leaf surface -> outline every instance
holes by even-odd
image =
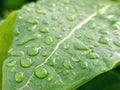
[[[32,3],[25,6],[20,10],[15,26],[14,31],[14,41],[9,52],[9,56],[4,63],[4,69],[3,76],[4,74],[3,83],[3,90],[73,90],[81,86],[85,83],[89,81],[98,75],[112,69],[120,64],[120,26],[119,28],[120,23],[120,19],[119,15],[120,15],[119,5],[109,0],[58,0],[41,0],[36,3]]]

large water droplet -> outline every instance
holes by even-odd
[[[28,58],[22,58],[21,60],[21,64],[22,66],[28,68],[26,67],[30,67],[33,63],[32,59]]]
[[[13,56],[20,56],[24,55],[24,52],[19,50],[14,50],[9,53],[9,54]]]
[[[41,48],[33,47],[29,49],[28,50],[28,55],[30,56],[34,56],[38,54],[39,53],[39,49]]]
[[[16,61],[14,60],[10,61],[9,61],[7,65],[8,66],[14,66],[16,63]]]
[[[53,41],[52,37],[48,36],[47,36],[45,40],[45,42],[47,45],[51,45],[53,42]]]
[[[104,44],[108,44],[108,39],[104,38],[106,37],[102,37],[99,39],[99,43]]]
[[[46,76],[47,78],[48,72],[45,68],[41,67],[38,68],[34,70],[36,71],[34,72],[37,77],[41,79],[45,78]]]
[[[89,48],[85,45],[82,43],[74,43],[74,49],[77,50],[88,50]]]
[[[21,82],[23,81],[24,77],[23,72],[19,72],[15,74],[15,78],[16,82],[20,83]]]
[[[98,58],[98,54],[97,53],[89,52],[91,53],[87,54],[87,58],[90,59],[94,59]]]
[[[113,41],[114,45],[118,46],[119,48],[120,46],[120,41],[114,41],[114,43]]]
[[[32,40],[34,40],[40,37],[41,37],[41,35],[36,33],[37,34],[28,35],[24,36],[21,40],[20,38],[18,45],[22,45]]]
[[[80,57],[75,55],[73,55],[72,58],[73,61],[78,62],[80,61]]]
[[[48,33],[49,32],[49,28],[45,27],[46,28],[42,28],[41,27],[40,32],[44,33]]]
[[[63,62],[63,66],[67,69],[72,69],[72,65],[71,65],[70,61],[66,60]]]

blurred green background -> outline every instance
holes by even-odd
[[[29,3],[30,2],[34,2],[38,0],[0,0],[0,19],[7,17],[10,12],[14,10],[20,9],[23,5]]]

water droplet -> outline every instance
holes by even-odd
[[[113,41],[114,45],[118,46],[119,48],[120,46],[120,41],[114,41],[114,43]]]
[[[21,61],[21,65],[26,68],[31,66],[33,63],[32,59],[28,58],[22,58]]]
[[[55,63],[56,59],[56,58],[51,59],[53,60],[48,60],[47,64],[51,66],[55,66],[56,62]]]
[[[62,47],[65,49],[69,49],[70,48],[69,44],[67,44]]]
[[[51,75],[49,78],[48,76],[48,81],[52,81],[53,77]]]
[[[57,39],[61,39],[62,37],[62,35],[57,35],[56,37]]]
[[[65,75],[69,74],[69,71],[68,70],[64,70],[63,73]]]
[[[47,56],[47,52],[46,51],[42,51],[41,55],[42,53],[42,56],[46,57]]]
[[[7,65],[8,66],[14,66],[16,63],[16,61],[14,60],[10,61],[9,61]]]
[[[63,66],[67,69],[72,69],[72,65],[71,65],[70,61],[66,60],[63,62]]]
[[[77,50],[88,50],[89,48],[82,43],[74,43],[74,49]]]
[[[9,54],[13,56],[23,56],[24,54],[24,52],[19,50],[14,50],[9,53]]]
[[[82,34],[79,33],[75,34],[75,37],[79,39],[80,37],[81,39],[81,35]]]
[[[97,43],[93,46],[97,47],[101,46]]]
[[[46,77],[47,77],[48,73],[48,71],[44,68],[40,67],[36,69],[35,70],[35,74],[38,78],[42,79]]]
[[[52,37],[48,36],[47,36],[45,40],[45,44],[50,45],[54,42],[53,41]]]
[[[52,15],[51,18],[53,20],[57,20],[59,18],[55,15]]]
[[[23,81],[24,77],[23,72],[19,72],[15,74],[15,78],[16,82],[20,83],[21,82]]]
[[[82,69],[86,69],[88,67],[88,63],[86,62],[85,62],[80,65]]]
[[[99,30],[100,35],[101,34],[105,34],[105,35],[109,33],[104,30]]]
[[[80,61],[80,57],[75,55],[73,55],[72,58],[73,61],[78,62]]]
[[[35,24],[39,23],[36,21],[38,20],[32,19],[34,18],[29,18],[28,21],[28,23]]]
[[[85,37],[91,40],[94,40],[93,36],[89,34],[85,34]]]
[[[65,22],[61,19],[59,19],[57,20],[59,24],[63,24]]]
[[[62,0],[62,2],[65,4],[67,4],[71,1],[69,0]]]
[[[33,48],[28,49],[28,55],[30,56],[34,56],[38,54],[39,52],[39,50],[40,48],[33,47]]]
[[[74,21],[75,17],[73,16],[67,16],[67,18],[66,16],[67,20],[72,21]]]
[[[45,27],[46,28],[42,28],[41,27],[40,32],[44,33],[48,33],[49,32],[49,28]]]
[[[46,15],[46,12],[42,10],[37,9],[36,13],[37,11],[37,13],[42,15]]]
[[[9,70],[12,72],[16,72],[16,67],[15,69],[14,67]]]
[[[32,40],[34,40],[42,36],[39,34],[33,34],[31,35],[27,35],[21,38],[23,39],[20,39],[18,45],[22,45]]]
[[[106,37],[102,37],[99,39],[99,43],[104,44],[108,44],[108,39],[104,38]]]
[[[96,53],[90,52],[89,55],[88,53],[86,57],[89,59],[97,59],[98,58],[98,54]]]
[[[49,23],[48,21],[44,20],[41,22],[46,25],[50,24]]]
[[[100,70],[102,73],[106,72],[106,69],[105,68],[101,68]]]

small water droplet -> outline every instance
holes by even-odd
[[[48,81],[52,81],[53,77],[51,75],[49,78],[48,76]]]
[[[23,56],[24,54],[24,52],[19,50],[14,50],[9,53],[9,54],[13,56]]]
[[[79,66],[83,69],[86,69],[88,67],[88,63],[86,62],[83,63]]]
[[[71,47],[69,46],[71,45],[67,44],[62,47],[65,49],[69,49]]]
[[[77,50],[88,50],[89,48],[82,43],[74,43],[74,49]]]
[[[41,27],[40,32],[44,33],[48,33],[49,32],[49,28],[45,27],[46,28],[42,28]]]
[[[27,35],[23,37],[21,37],[23,38],[19,40],[18,45],[22,45],[32,40],[34,40],[40,37],[41,37],[41,35],[36,33],[37,34]]]
[[[51,66],[55,66],[56,62],[55,63],[56,59],[56,58],[51,59],[53,60],[48,60],[47,64]]]
[[[61,39],[62,37],[62,35],[57,35],[56,37],[57,39]]]
[[[75,37],[79,39],[80,37],[81,39],[81,34],[80,33],[76,33],[75,36]]]
[[[53,20],[57,20],[59,18],[55,15],[52,15],[51,18]]]
[[[15,74],[15,78],[16,82],[20,83],[21,82],[23,81],[24,77],[23,72],[19,72]]]
[[[89,53],[88,53],[86,57],[89,59],[97,59],[98,58],[98,54],[96,53],[91,52]]]
[[[71,61],[66,60],[63,62],[63,66],[67,69],[72,69],[73,68],[70,62]]]
[[[102,73],[106,72],[106,69],[105,68],[101,68],[100,70]]]
[[[35,24],[39,23],[36,21],[38,20],[32,19],[34,18],[29,18],[28,21],[28,23]]]
[[[65,4],[67,4],[71,1],[69,0],[62,0],[62,2]]]
[[[43,20],[42,23],[46,25],[50,24],[49,23],[47,20]]]
[[[109,33],[104,30],[99,30],[100,35],[101,34],[104,34],[105,35]]]
[[[52,37],[48,36],[47,36],[45,40],[45,44],[50,45],[54,42],[53,41]]]
[[[41,67],[37,67],[39,68],[35,69],[35,73],[36,77],[40,78],[41,79],[45,78],[46,76],[47,78],[48,72],[45,68]]]
[[[46,57],[47,55],[47,51],[42,51],[41,53],[43,57]]]
[[[15,69],[14,67],[10,69],[10,72],[16,72],[16,67]]]
[[[33,47],[29,49],[28,50],[28,55],[30,56],[34,56],[38,54],[40,49],[41,48]]]
[[[14,60],[10,61],[9,61],[7,65],[8,66],[14,66],[16,63],[16,61]]]
[[[94,40],[93,36],[89,34],[85,34],[85,37],[91,40]]]
[[[114,43],[113,41],[114,45],[118,46],[119,48],[120,46],[120,41],[114,41]]]
[[[97,43],[93,46],[97,47],[101,46]]]
[[[99,39],[99,43],[104,44],[108,44],[108,39],[104,38],[106,37],[102,37]]]
[[[63,73],[65,75],[69,74],[69,71],[68,70],[64,70]]]
[[[63,24],[65,22],[61,19],[59,19],[57,20],[59,24]]]
[[[21,61],[21,65],[26,68],[31,66],[33,63],[32,59],[28,58],[22,58]]]
[[[75,17],[70,15],[70,16],[65,17],[67,18],[67,20],[72,21],[74,21]]]
[[[80,57],[75,55],[73,55],[72,58],[73,61],[78,62],[80,61]]]
[[[46,12],[42,10],[37,9],[36,13],[37,11],[37,13],[42,15],[46,15]]]

